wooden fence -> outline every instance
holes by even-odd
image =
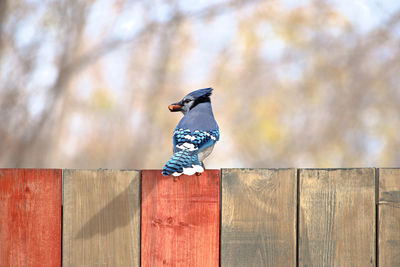
[[[61,170],[39,169],[0,169],[0,266],[122,266],[199,266],[203,267],[222,266],[388,266],[400,266],[400,169],[384,169],[365,168],[361,169],[233,169],[209,170],[199,176],[163,177],[160,170]]]

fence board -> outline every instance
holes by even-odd
[[[208,170],[200,176],[182,176],[178,178],[161,176],[161,170],[143,170],[142,175],[142,210],[141,231],[141,258],[142,266],[193,266],[206,267],[218,266],[219,254],[219,170]]]
[[[222,169],[222,209],[221,222],[222,226],[221,233],[221,266],[296,266],[296,193],[297,189],[296,170],[292,169],[271,170],[263,169]]]
[[[61,183],[62,175],[61,170],[21,169],[0,169],[0,266],[61,266]]]
[[[375,184],[374,169],[332,169],[300,170],[300,204],[299,247],[299,266],[375,266]]]
[[[383,267],[396,266],[400,266],[400,169],[380,169],[379,182],[379,235],[378,233],[379,241],[379,266]]]
[[[64,203],[63,226],[63,266],[139,266],[139,220],[140,216],[139,205],[139,187],[140,171],[92,170],[64,170]]]

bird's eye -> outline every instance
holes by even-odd
[[[185,98],[184,103],[188,103],[192,100],[189,99],[186,99]]]

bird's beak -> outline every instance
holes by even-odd
[[[168,107],[171,112],[181,111],[183,106],[182,104],[178,103],[172,103],[174,104],[170,104]]]

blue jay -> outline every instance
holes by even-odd
[[[219,139],[219,128],[217,122],[215,121],[210,100],[210,96],[213,88],[204,88],[192,92],[187,95],[179,102],[172,104],[168,107],[171,112],[181,111],[184,115],[178,124],[173,134],[173,152],[174,154],[164,167],[162,173],[165,176],[169,175],[178,176],[182,174],[191,175],[204,172],[204,166],[202,162],[212,151],[215,144]]]

